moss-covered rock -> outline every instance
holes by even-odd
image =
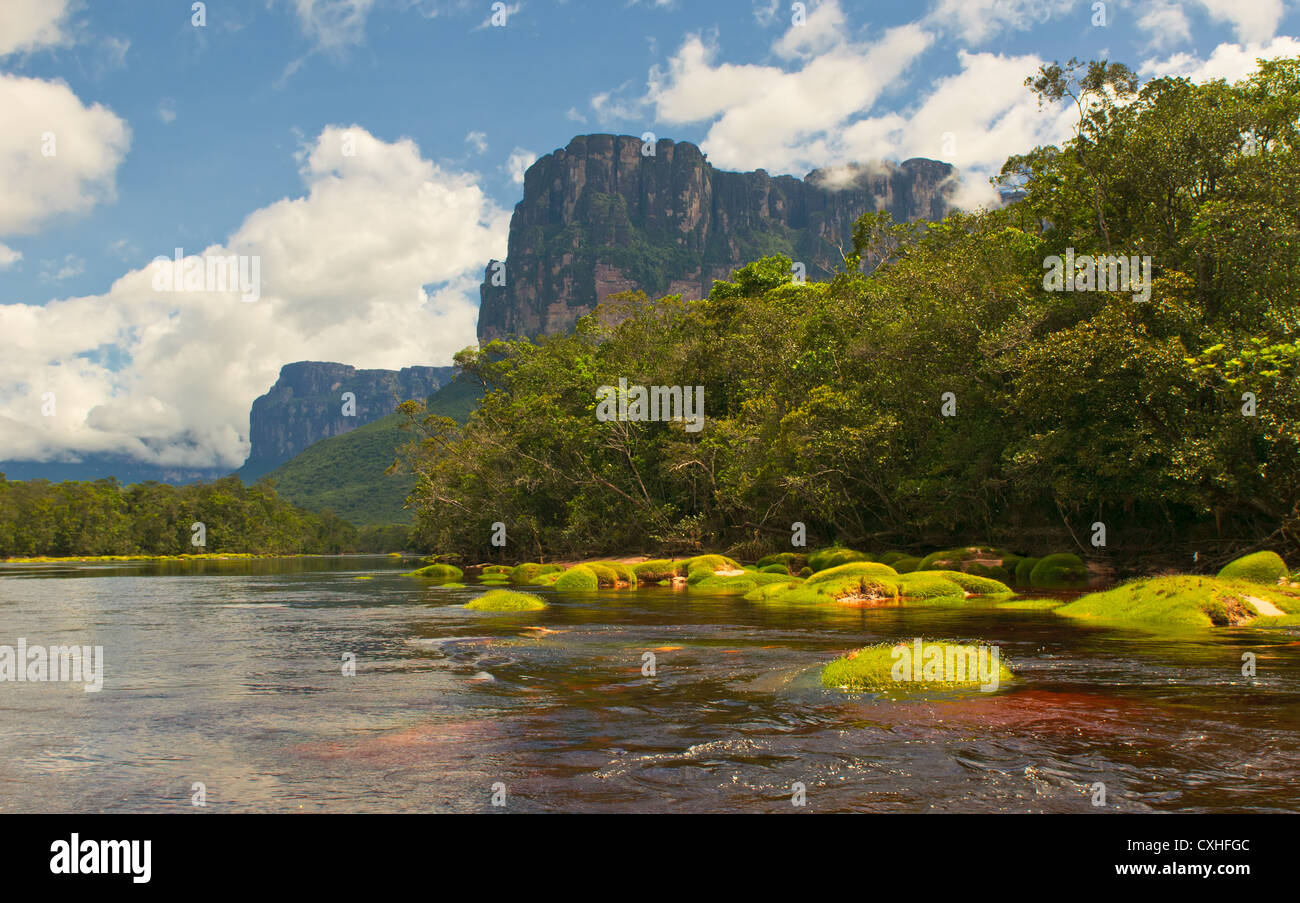
[[[1276,584],[1280,580],[1287,578],[1289,573],[1285,562],[1277,553],[1270,551],[1262,551],[1235,559],[1219,571],[1218,577],[1228,579],[1242,579],[1265,584]]]
[[[757,561],[757,566],[761,569],[776,565],[782,565],[789,573],[794,574],[806,567],[808,563],[806,555],[802,553],[784,552],[767,555]]]
[[[688,559],[685,563],[687,581],[692,584],[697,583],[712,576],[734,574],[738,572],[743,572],[743,568],[734,560],[721,555],[707,554]]]
[[[511,582],[518,584],[527,584],[532,582],[541,575],[555,573],[562,573],[565,569],[562,565],[554,564],[541,564],[533,562],[518,565],[510,571]]]
[[[1006,566],[989,566],[976,562],[969,562],[965,569],[965,573],[974,576],[988,578],[1003,584],[1010,584],[1014,582],[1013,570],[1008,570]]]
[[[937,572],[921,572],[925,573],[937,573],[950,580],[960,586],[964,592],[975,595],[1009,594],[1013,592],[1007,584],[999,580],[975,574],[958,571],[941,571]]]
[[[437,580],[461,580],[464,575],[461,569],[452,565],[438,563],[429,565],[408,573],[406,576],[414,576]]]
[[[903,556],[896,559],[890,564],[899,574],[910,573],[916,571],[921,563],[922,559],[914,556]]]
[[[827,570],[847,563],[871,561],[871,556],[862,552],[837,546],[833,546],[813,551],[807,558],[807,565],[815,572]]]
[[[898,583],[900,594],[905,600],[925,600],[943,597],[961,599],[965,597],[965,592],[959,584],[950,579],[945,575],[953,572],[927,571],[919,571],[899,576]]]
[[[1171,576],[1136,580],[1107,591],[1092,593],[1054,609],[1055,614],[1080,620],[1155,628],[1190,628],[1246,624],[1270,625],[1300,621],[1300,589],[1262,585],[1246,579],[1229,579],[1194,576]],[[1283,614],[1270,613],[1273,608]]]
[[[987,567],[996,565],[1000,567],[1006,559],[1014,556],[1006,550],[990,547],[973,546],[939,551],[928,554],[921,561],[915,570],[952,570],[970,572],[972,566],[977,564]]]
[[[623,563],[612,561],[600,561],[587,563],[594,568],[604,569],[612,573],[616,583],[636,587],[638,580],[637,575],[630,567]],[[601,574],[600,569],[597,576]]]
[[[567,592],[595,591],[599,588],[600,582],[597,572],[587,565],[577,565],[566,570],[555,579],[553,583],[556,590]]]
[[[789,570],[786,565],[777,563],[759,567],[759,573],[780,574],[789,575]]]
[[[825,666],[821,676],[823,687],[857,692],[991,690],[1013,680],[1013,673],[999,655],[996,664],[991,652],[984,653],[985,673],[981,676],[979,666],[980,646],[933,641],[922,641],[919,661],[913,662],[916,657],[916,645],[911,643],[885,643],[860,649]]]
[[[496,564],[491,564],[483,567],[480,571],[481,575],[496,574],[507,576],[514,570],[511,566]]]
[[[1086,585],[1088,578],[1088,570],[1082,559],[1071,553],[1059,553],[1046,556],[1039,560],[1030,573],[1029,583],[1032,587],[1045,589],[1078,587]]]
[[[1038,564],[1041,559],[1036,557],[1024,557],[1019,561],[1014,572],[1014,577],[1016,585],[1030,585],[1030,576],[1034,567]]]
[[[547,607],[547,603],[537,596],[532,594],[508,590],[492,590],[467,603],[464,608],[477,611],[506,612],[539,610]]]
[[[632,569],[639,581],[649,583],[657,583],[662,580],[671,581],[674,577],[685,574],[681,573],[683,563],[675,560],[660,559],[650,560],[634,565]]]

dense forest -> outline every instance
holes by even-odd
[[[806,524],[809,547],[832,540],[872,549],[990,542],[1029,552],[1066,545],[1131,558],[1164,550],[1208,565],[1250,548],[1300,549],[1300,162],[1300,60],[1281,60],[1237,84],[1164,78],[1143,84],[1122,64],[1049,65],[1025,82],[1043,101],[1071,101],[1079,113],[1074,139],[1007,160],[999,181],[1021,198],[1001,210],[952,214],[940,223],[904,225],[879,215],[861,219],[841,272],[828,282],[796,282],[788,258],[768,257],[745,267],[699,302],[631,295],[581,321],[574,333],[537,341],[495,341],[456,357],[465,373],[482,381],[489,391],[466,425],[402,406],[418,436],[403,452],[404,465],[416,474],[417,541],[431,550],[482,557],[504,552],[490,545],[495,521],[506,525],[507,557],[710,548],[741,554],[789,547],[792,523]],[[707,426],[693,433],[680,422],[600,421],[596,390],[623,378],[632,386],[704,386]],[[1049,258],[1077,254],[1150,258],[1152,291],[1050,291]],[[1095,548],[1096,524],[1105,524],[1107,545]]]
[[[358,550],[381,550],[382,535],[360,535],[355,527],[328,513],[315,514],[299,509],[278,498],[267,482],[247,487],[233,476],[206,483],[179,486],[150,482],[123,487],[113,480],[51,482],[43,480],[7,481],[0,473],[0,558],[48,556],[164,555],[213,553],[324,554]],[[400,549],[406,538],[404,534],[387,543]],[[200,534],[192,528],[197,522],[204,525]],[[196,535],[204,540],[201,546],[191,542]]]

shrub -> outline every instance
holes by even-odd
[[[492,590],[467,603],[464,607],[470,610],[500,612],[541,610],[548,604],[536,595],[508,590]]]
[[[1280,580],[1288,577],[1288,569],[1283,559],[1273,551],[1262,551],[1241,557],[1231,562],[1218,572],[1218,577],[1228,579],[1242,579],[1265,584],[1275,584]]]

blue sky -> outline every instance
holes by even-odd
[[[503,255],[509,212],[520,197],[522,166],[582,133],[609,131],[694,141],[718,167],[804,174],[812,167],[885,157],[931,156],[961,167],[970,205],[989,199],[986,179],[1007,155],[1066,136],[1070,117],[1058,109],[1040,112],[1021,84],[1039,62],[1072,57],[1118,59],[1149,75],[1242,78],[1256,58],[1300,54],[1300,3],[1292,0],[1114,0],[1104,4],[1105,26],[1092,0],[934,0],[807,3],[805,25],[794,25],[792,3],[767,0],[596,2],[533,0],[507,4],[505,27],[490,25],[493,3],[440,0],[219,0],[207,4],[202,28],[184,0],[5,0],[0,10],[0,363],[0,458],[53,459],[109,450],[168,464],[237,466],[246,450],[247,408],[286,361],[310,358],[386,367],[447,363],[451,352],[472,342],[478,283],[487,259]],[[160,294],[149,287],[150,261],[179,247],[189,256],[213,248],[260,257],[264,289],[255,304],[219,294]],[[40,413],[49,391],[59,400],[55,416]],[[58,142],[53,156],[39,152],[47,133]],[[348,139],[359,153],[339,153]]]

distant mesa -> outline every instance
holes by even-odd
[[[360,369],[342,363],[301,361],[284,365],[276,382],[267,393],[254,400],[250,413],[250,455],[238,474],[247,481],[255,479],[278,467],[318,441],[345,433],[392,413],[401,402],[410,399],[422,401],[451,380],[455,373],[455,367],[413,366],[398,370]],[[345,400],[342,393],[352,393],[355,412],[344,415]]]
[[[957,172],[949,163],[917,158],[900,163],[852,164],[830,170],[815,170],[804,179],[758,171],[742,173],[716,170],[696,145],[664,139],[653,144],[654,155],[644,154],[640,137],[595,134],[572,138],[567,147],[540,158],[526,171],[523,196],[511,218],[506,262],[490,261],[480,288],[479,340],[562,333],[612,294],[639,289],[652,296],[680,293],[687,299],[705,298],[714,282],[755,259],[780,252],[805,264],[807,279],[827,279],[841,263],[840,249],[849,249],[854,222],[864,213],[885,209],[898,221],[938,220],[950,210]]]

